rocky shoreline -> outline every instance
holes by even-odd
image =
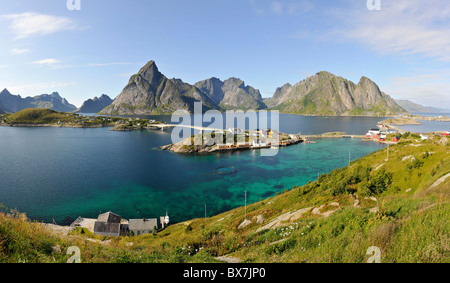
[[[175,153],[184,154],[206,154],[224,152],[232,152],[242,150],[246,150],[265,149],[275,147],[285,147],[305,142],[305,139],[298,136],[289,140],[279,140],[273,139],[269,142],[262,144],[252,145],[249,141],[245,143],[225,144],[217,144],[214,140],[214,142],[209,141],[200,145],[196,145],[191,138],[186,139],[180,142],[159,147],[162,151],[171,151]]]

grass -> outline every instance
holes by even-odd
[[[65,252],[69,246],[78,246],[82,250],[82,262],[144,262],[193,263],[218,262],[216,257],[226,255],[238,258],[243,262],[253,263],[280,262],[325,262],[362,263],[367,261],[371,255],[366,254],[369,247],[375,246],[381,249],[381,262],[402,262],[450,263],[450,178],[432,190],[427,190],[437,180],[450,172],[450,146],[439,144],[440,136],[433,136],[427,141],[417,141],[412,138],[403,143],[390,147],[390,160],[386,161],[386,148],[351,163],[346,168],[339,168],[302,187],[294,187],[266,200],[262,200],[247,207],[247,218],[253,223],[243,229],[237,228],[244,220],[245,208],[239,208],[208,218],[196,219],[172,225],[158,234],[133,237],[108,238],[82,234],[78,231],[64,238],[51,234],[39,224],[30,222],[21,214],[13,215],[4,213],[0,215],[0,262],[62,262],[68,259]],[[305,208],[325,205],[338,201],[339,209],[327,218],[315,215],[310,211],[294,222],[282,222],[283,226],[275,229],[258,229],[283,214]],[[257,216],[265,218],[265,223],[256,223]],[[333,206],[325,206],[321,212],[333,210]],[[419,162],[409,161],[408,156],[414,156]],[[353,206],[356,196],[360,206]],[[59,246],[62,252],[55,252],[55,246]]]
[[[9,116],[5,121],[9,124],[54,124],[59,121],[64,122],[68,122],[73,120],[77,115],[75,114],[64,113],[56,111],[49,109],[42,109],[25,109]]]
[[[145,128],[149,125],[150,121],[146,119],[140,119],[136,118],[134,119],[113,117],[95,116],[84,116],[77,114],[60,112],[49,109],[41,109],[34,108],[30,109],[25,109],[14,114],[10,115],[1,115],[0,119],[4,119],[6,124],[18,126],[21,125],[36,125],[53,126],[76,127],[116,127],[116,130],[136,130]],[[155,125],[162,122],[154,121]]]

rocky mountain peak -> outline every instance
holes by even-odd
[[[2,89],[4,90],[0,92],[0,95],[11,95],[11,93],[5,88],[6,89]]]
[[[157,65],[156,67],[156,63],[152,60],[153,61],[149,61],[145,66],[141,68],[137,74],[138,75],[142,76],[145,79],[150,83],[156,83],[162,76],[162,75],[159,71]]]

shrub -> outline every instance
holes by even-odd
[[[407,165],[408,170],[417,169],[421,168],[424,164],[424,161],[417,159],[416,158],[413,162]]]
[[[391,185],[392,181],[392,173],[386,173],[385,169],[383,169],[379,171],[367,181],[365,181],[361,184],[360,189],[360,193],[364,196],[371,196],[378,195],[382,193]]]

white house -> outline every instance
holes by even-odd
[[[380,132],[380,129],[370,129],[368,133],[373,135],[377,135],[380,134],[381,130]]]
[[[129,227],[128,227],[131,232],[133,232],[133,235],[137,236],[141,235],[150,234],[157,231],[158,229],[158,223],[157,219],[130,219],[129,222]]]
[[[228,129],[228,133],[229,131],[230,133],[235,135],[244,134],[244,133],[241,129],[237,128],[232,128]]]
[[[267,142],[262,140],[253,140],[252,142],[252,146],[255,147],[263,147],[267,146]]]

